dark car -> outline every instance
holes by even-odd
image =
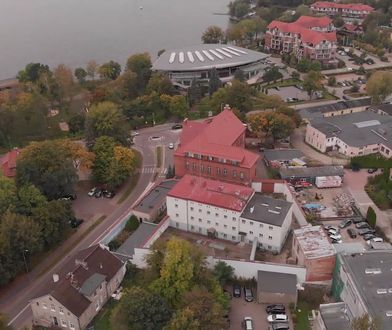
[[[370,228],[369,224],[366,222],[361,222],[356,224],[355,223],[355,227],[358,229]]]
[[[233,297],[239,298],[240,296],[241,298],[241,286],[238,284],[233,284]]]
[[[181,129],[183,128],[182,124],[176,124],[172,126],[172,130]]]
[[[274,323],[276,324],[272,324],[270,328],[272,330],[289,330],[290,328],[288,323]]]
[[[351,228],[347,229],[347,231],[350,237],[351,238],[353,239],[357,237],[357,234],[355,230]]]
[[[368,241],[376,237],[373,233],[371,233],[363,235],[363,239],[366,241]]]
[[[377,168],[370,168],[366,171],[370,174],[372,174],[376,172],[377,170]]]
[[[74,228],[76,228],[81,225],[84,221],[83,219],[73,218],[75,219],[70,220],[70,222],[69,222],[71,227]]]
[[[363,219],[360,217],[356,218],[353,218],[352,220],[354,224],[361,223],[359,222],[363,222]]]
[[[68,194],[64,195],[64,196],[59,199],[61,200],[74,200],[78,197],[77,196],[76,194]]]
[[[339,224],[339,228],[343,229],[344,228],[348,227],[349,226],[352,224],[352,220],[350,219],[346,219],[344,220]]]
[[[94,195],[95,198],[101,198],[103,193],[104,192],[100,189],[97,189]]]
[[[253,294],[251,288],[247,287],[244,287],[244,295],[245,301],[250,302],[252,302],[254,299]]]
[[[284,314],[285,312],[285,306],[281,304],[271,304],[273,305],[268,305],[266,308],[266,312],[269,314]]]
[[[358,230],[358,234],[362,236],[368,234],[374,234],[375,232],[376,231],[370,228],[363,228],[365,229],[360,229]]]
[[[103,190],[103,196],[107,198],[112,198],[116,195],[115,194],[113,191],[107,190]]]

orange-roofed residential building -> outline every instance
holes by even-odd
[[[236,116],[228,106],[223,111],[214,117],[209,118],[203,121],[191,121],[185,120],[183,124],[183,130],[180,137],[180,142],[174,154],[174,159],[176,175],[181,177],[187,174],[195,175],[218,180],[249,185],[256,176],[256,165],[260,156],[245,149],[245,135],[246,127]]]
[[[324,1],[318,1],[309,6],[314,13],[320,13],[325,14],[330,16],[334,16],[338,15],[344,18],[350,18],[356,20],[363,20],[369,14],[374,11],[374,7],[360,3],[354,3],[346,4],[334,2]]]
[[[20,153],[19,149],[15,148],[1,157],[0,158],[0,163],[1,171],[4,176],[9,177],[11,178],[16,176],[16,160]]]

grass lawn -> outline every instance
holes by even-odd
[[[94,323],[94,330],[109,330],[110,328],[110,316],[113,309],[117,302],[112,299],[111,298],[96,317]]]
[[[365,190],[369,196],[378,207],[383,210],[388,209],[392,207],[392,199],[391,201],[392,193],[392,181],[388,177],[389,172],[388,172],[377,175],[374,177],[368,179],[368,183],[365,187]]]
[[[295,325],[295,330],[309,330],[310,326],[308,318],[308,314],[311,310],[311,309],[308,303],[301,301],[299,301],[297,307],[296,313],[297,317],[297,321]]]

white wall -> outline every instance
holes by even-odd
[[[156,230],[148,240],[148,241],[145,242],[143,248],[150,248],[153,244],[165,231],[168,228],[170,224],[170,219],[171,218],[167,217],[163,219],[162,219],[158,226],[157,224]]]
[[[206,258],[207,263],[207,267],[213,268],[218,261],[223,261],[234,268],[234,272],[235,276],[241,277],[249,279],[253,278],[257,278],[257,272],[260,270],[264,271],[277,272],[288,274],[293,274],[297,275],[297,282],[301,284],[305,282],[306,276],[306,268],[301,266],[294,265],[278,264],[260,262],[248,261],[234,260],[222,258],[223,259],[215,258],[210,256]]]

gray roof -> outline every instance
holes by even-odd
[[[156,208],[161,206],[161,205],[166,199],[167,194],[170,190],[179,180],[166,180],[151,189],[139,202],[133,209],[140,212],[146,213],[150,213],[152,209]]]
[[[294,274],[281,273],[275,272],[263,271],[259,270],[258,272],[257,289],[258,293],[263,292],[276,293],[291,294],[295,294],[297,291],[297,276]]]
[[[340,303],[323,304],[319,306],[321,317],[327,330],[351,330],[350,322],[347,313],[347,308],[344,302],[338,302]]]
[[[390,329],[392,320],[391,317],[385,316],[387,311],[392,312],[392,294],[388,291],[391,287],[392,270],[392,251],[381,251],[371,251],[359,254],[350,254],[341,256],[343,267],[352,278],[355,284],[356,288],[359,292],[368,310],[369,314],[373,317],[377,317],[382,321],[381,328],[383,330]],[[381,273],[373,274],[366,274],[366,270],[372,270],[370,269],[379,270]],[[387,293],[378,294],[377,289],[386,289]]]
[[[392,147],[392,117],[390,116],[381,115],[371,111],[362,111],[354,113],[338,116],[319,118],[314,118],[311,122],[312,126],[326,135],[326,137],[337,137],[349,146],[358,147],[363,147],[374,144],[383,144]]]
[[[343,166],[334,166],[326,165],[328,166],[310,167],[284,168],[281,168],[279,172],[282,179],[299,178],[313,178],[321,176],[344,176],[344,171]]]
[[[380,110],[388,114],[388,115],[392,115],[392,104],[380,104],[382,105],[377,105],[371,106],[371,109],[376,110]]]
[[[231,45],[221,44],[202,44],[200,45],[187,47],[169,50],[162,53],[158,59],[153,64],[153,69],[161,71],[195,71],[208,70],[214,68],[224,68],[244,65],[260,61],[269,56],[267,54],[239,47]]]
[[[157,227],[157,225],[156,224],[148,223],[141,223],[137,230],[133,233],[131,235],[119,248],[116,252],[120,254],[132,257],[134,253],[134,249],[142,246],[142,245],[155,231]]]
[[[264,157],[267,161],[271,162],[272,161],[282,161],[291,160],[296,158],[300,158],[304,157],[304,155],[300,150],[294,149],[266,149],[268,150],[264,150]]]
[[[371,106],[371,98],[367,97],[366,98],[354,99],[355,100],[339,101],[334,103],[303,108],[298,110],[302,118],[306,118],[310,119],[320,117],[325,113],[341,110],[349,109],[353,108]]]
[[[91,295],[98,287],[101,283],[105,281],[105,277],[104,275],[97,273],[95,273],[86,279],[82,285],[79,290],[84,296],[91,296]]]
[[[292,203],[280,199],[276,199],[259,193],[255,193],[246,206],[244,210],[241,215],[241,217],[251,220],[276,226],[282,226],[287,214],[291,207]]]

